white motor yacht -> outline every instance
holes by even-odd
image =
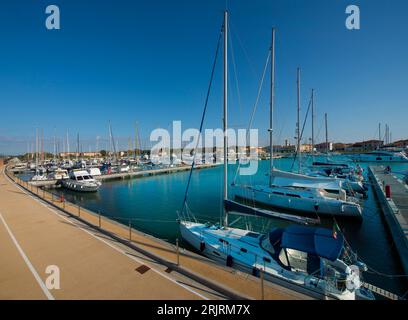
[[[58,168],[47,177],[52,180],[57,180],[68,179],[69,177],[68,171],[66,169]]]
[[[65,179],[61,180],[62,186],[66,188],[74,191],[85,192],[96,192],[99,188],[101,186],[101,182],[96,180],[85,170],[75,170],[70,172],[69,179]]]
[[[35,174],[31,179],[31,181],[43,181],[48,180],[47,176],[46,176],[42,174]]]

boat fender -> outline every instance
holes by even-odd
[[[357,267],[361,270],[359,271],[366,272],[368,271],[368,268],[366,264],[360,261],[356,261],[358,262],[355,262],[355,265],[357,265]]]
[[[206,246],[204,241],[201,241],[200,244],[200,251],[203,252],[204,251]]]
[[[226,261],[227,268],[228,267],[232,267],[233,263],[233,257],[230,255],[228,255]]]

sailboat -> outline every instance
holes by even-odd
[[[346,163],[329,159],[328,125],[327,117],[327,113],[325,113],[325,133],[326,139],[325,143],[326,147],[326,160],[315,161],[314,152],[314,90],[312,90],[311,104],[312,108],[312,163],[310,167],[310,171],[305,172],[308,176],[317,177],[322,177],[338,179],[340,181],[343,188],[350,193],[358,193],[367,198],[367,192],[368,188],[364,185],[363,181],[362,168],[359,166],[353,167]]]
[[[311,177],[301,173],[300,144],[301,135],[300,130],[300,68],[297,69],[297,112],[298,116],[297,125],[297,150],[299,169],[299,173],[285,172],[274,168],[273,161],[273,120],[274,98],[275,66],[275,31],[273,31],[271,50],[272,59],[271,66],[270,111],[269,131],[270,143],[270,164],[269,185],[245,185],[232,183],[232,191],[236,198],[242,199],[279,209],[305,214],[337,216],[344,217],[353,217],[362,218],[362,211],[358,199],[347,195],[347,191],[344,189],[341,181],[337,179],[329,179],[326,177]]]
[[[40,169],[39,158],[39,146],[40,142],[38,134],[38,129],[36,129],[36,155],[35,174],[31,179],[31,181],[42,181],[47,180],[47,177],[44,175],[45,169],[41,167]]]
[[[322,177],[333,180],[333,179],[339,181],[342,188],[346,190],[347,194],[356,197],[360,196],[367,199],[367,187],[364,183],[363,171],[360,166],[353,167],[345,163],[329,159],[329,149],[327,112],[325,114],[325,135],[326,139],[325,141],[326,151],[325,155],[326,159],[322,161],[315,161],[313,151],[314,153],[314,148],[312,146],[312,157],[313,161],[310,167],[310,170],[305,172],[306,175],[313,177]],[[314,105],[314,101],[313,97],[314,93],[312,89],[312,140],[314,140],[313,134],[314,120],[313,122]]]
[[[183,239],[204,255],[220,263],[258,276],[262,272],[265,279],[297,290],[321,298],[331,297],[341,299],[372,298],[371,294],[358,288],[359,273],[349,266],[350,262],[364,269],[364,265],[358,262],[354,254],[352,260],[347,262],[346,255],[347,251],[343,236],[339,234],[333,235],[331,230],[293,225],[286,228],[274,228],[269,233],[265,234],[230,227],[228,221],[228,212],[224,206],[224,217],[222,225],[198,222],[187,206],[187,195],[192,172],[194,168],[193,164],[190,173],[182,209],[179,215],[179,227]],[[227,157],[227,141],[228,136],[227,127],[227,74],[228,12],[225,10],[223,27],[224,49],[224,117],[223,121],[224,137],[224,182],[223,186],[224,200],[228,200]],[[203,115],[200,130],[202,130]]]

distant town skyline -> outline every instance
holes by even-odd
[[[2,109],[0,120],[0,154],[21,154],[34,149],[36,128],[44,129],[45,150],[52,153],[55,134],[62,152],[68,129],[71,151],[75,151],[76,135],[80,134],[83,151],[96,151],[97,136],[100,150],[109,145],[108,124],[110,120],[120,149],[126,149],[130,138],[134,140],[134,126],[137,121],[142,145],[147,146],[151,130],[161,127],[168,130],[173,120],[182,120],[183,130],[198,127],[202,111],[217,39],[220,30],[225,2],[213,0],[181,1],[68,1],[52,1],[61,9],[61,30],[46,30],[45,25],[47,1],[23,2],[3,1],[0,5],[0,34],[3,48],[0,52],[0,102]],[[247,128],[270,44],[271,27],[277,27],[276,57],[275,144],[294,143],[296,119],[296,68],[301,67],[301,115],[304,120],[312,88],[316,89],[316,144],[324,141],[324,112],[329,116],[329,141],[348,143],[378,138],[378,123],[382,124],[382,136],[388,123],[393,140],[407,139],[408,67],[408,45],[405,41],[408,25],[405,14],[408,10],[408,2],[401,0],[393,0],[391,5],[384,6],[384,1],[353,1],[361,10],[361,29],[350,31],[345,26],[347,0],[227,1],[230,18],[230,127]],[[221,129],[222,63],[218,61],[205,127]],[[253,126],[259,129],[260,146],[267,145],[267,122],[269,103],[269,76],[267,72]],[[308,118],[303,141],[308,142],[312,134]]]

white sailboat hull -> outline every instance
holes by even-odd
[[[366,154],[360,154],[353,156],[352,157],[353,160],[359,162],[375,162],[379,163],[408,162],[408,157],[401,153],[393,154],[395,153],[387,153],[389,154],[383,153],[368,153]]]
[[[248,273],[253,273],[254,269],[264,270],[264,276],[265,280],[276,283],[320,299],[330,296],[338,299],[351,300],[356,299],[355,292],[347,291],[342,292],[338,291],[329,291],[326,287],[325,281],[321,279],[317,282],[313,281],[314,277],[302,273],[285,270],[272,259],[267,262],[263,261],[263,257],[270,257],[268,252],[260,247],[255,239],[253,244],[241,240],[249,232],[245,230],[230,228],[224,228],[220,229],[213,226],[208,226],[200,223],[184,221],[180,223],[180,231],[183,239],[187,242],[203,255],[225,266],[228,256],[232,257],[232,268]],[[220,238],[228,241],[229,245],[220,242]],[[247,249],[247,253],[243,253],[239,247]],[[202,243],[206,244],[203,247]]]
[[[289,192],[283,188],[272,188],[264,186],[248,186],[236,185],[231,188],[234,196],[240,198],[263,204],[269,206],[280,209],[302,213],[323,215],[345,217],[352,217],[361,218],[362,216],[361,207],[356,203],[330,198],[317,197],[315,194],[304,191],[299,192],[294,190]]]
[[[100,183],[96,181],[92,183],[83,183],[69,179],[62,179],[61,182],[62,186],[68,189],[73,191],[84,192],[97,192],[101,184]]]

